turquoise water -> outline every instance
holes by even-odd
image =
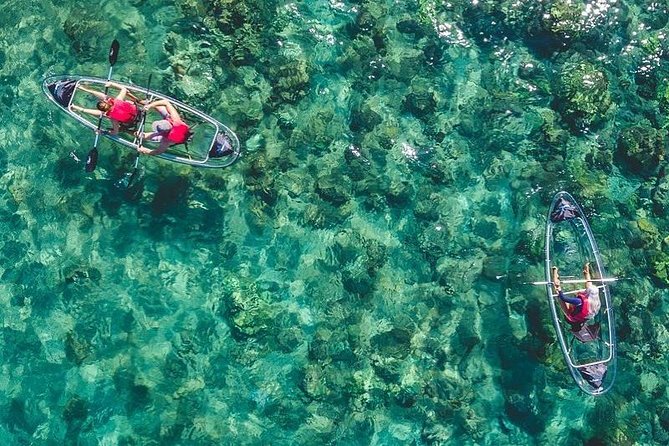
[[[0,1],[0,205],[0,295],[2,371],[0,378],[0,443],[12,445],[408,444],[666,444],[669,439],[666,374],[669,245],[666,214],[669,198],[664,156],[669,96],[666,6],[648,1],[450,1],[365,2],[159,1],[66,2]],[[238,133],[244,152],[238,163],[223,171],[202,171],[143,156],[140,186],[128,192],[117,185],[132,166],[133,154],[103,139],[96,172],[85,174],[83,163],[94,137],[45,99],[40,80],[54,74],[106,75],[109,43],[116,37],[122,46],[113,78],[143,84],[152,73],[152,87],[211,113]],[[543,234],[546,209],[555,191],[568,189],[585,207],[610,274],[632,279],[614,285],[619,350],[617,383],[609,394],[596,398],[579,393],[564,364],[554,334],[543,289],[522,284],[543,278]]]

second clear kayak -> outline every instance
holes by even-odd
[[[591,395],[600,395],[606,393],[613,385],[616,373],[616,345],[614,313],[610,291],[606,281],[597,280],[606,277],[598,247],[588,222],[581,207],[569,193],[563,191],[556,194],[549,209],[546,226],[545,255],[546,291],[559,344],[570,372],[580,389]],[[565,280],[562,284],[563,295],[585,299],[589,292],[594,297],[594,303],[588,303],[590,314],[582,314],[581,321],[575,314],[575,308],[565,304],[558,296],[552,283],[553,267],[557,267],[561,277],[576,277],[576,280]],[[583,271],[587,268],[591,272],[591,280],[586,282]]]

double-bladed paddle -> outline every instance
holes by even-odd
[[[103,114],[101,114],[98,121],[94,144],[93,148],[89,152],[86,160],[85,171],[88,172],[93,172],[96,167],[98,156],[97,146],[99,141],[100,131],[102,122]],[[107,81],[108,83],[111,79],[113,67],[116,62],[118,56],[120,45],[118,41],[114,38],[109,51],[109,62],[110,66]],[[108,87],[106,84],[105,87],[104,94],[106,95],[108,91]]]
[[[575,284],[589,282],[614,282],[622,280],[627,280],[630,278],[618,278],[612,277],[614,278],[592,278],[589,280],[584,279],[564,280],[559,281],[562,284]],[[536,281],[534,282],[525,282],[522,284],[541,285],[545,285],[552,284],[552,281]]]
[[[144,128],[147,114],[146,107],[148,103],[142,108],[140,121],[135,139],[136,144],[138,149],[142,146],[144,135]],[[130,185],[136,174],[139,160],[140,153],[138,152],[136,156],[132,173],[129,180],[128,185]],[[146,101],[150,101],[149,92],[150,94],[150,82],[151,84],[152,73],[150,73],[148,78],[146,90]]]

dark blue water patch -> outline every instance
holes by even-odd
[[[32,416],[26,412],[30,410],[25,400],[18,398],[11,398],[7,405],[3,408],[0,417],[3,421],[3,425],[14,435],[14,440],[15,444],[25,445],[29,445],[32,434],[37,426],[34,420],[31,420]]]
[[[138,381],[137,376],[131,369],[117,369],[112,378],[115,390],[120,400],[124,402],[124,409],[130,415],[144,411],[153,403],[153,397],[151,389],[145,385],[135,383]]]
[[[493,9],[489,10],[475,6],[470,6],[464,10],[462,16],[463,22],[462,26],[465,33],[473,38],[480,47],[493,47],[507,40],[514,40],[517,38],[512,27],[508,26],[505,14],[501,11]]]
[[[32,327],[28,326],[24,331],[15,330],[10,328],[4,328],[0,330],[0,335],[5,346],[13,346],[4,350],[4,360],[14,364],[31,364],[38,358],[42,358],[42,346],[37,335]]]
[[[3,260],[3,264],[9,265],[16,264],[25,257],[28,247],[25,243],[14,240],[6,240],[0,250],[0,255],[2,255]]]
[[[16,102],[17,93],[15,83],[10,82],[13,77],[3,76],[0,79],[0,103],[4,105],[3,116],[6,111],[11,109],[15,106]]]
[[[83,171],[83,167],[81,164],[77,164],[71,157],[61,156],[53,163],[53,174],[56,179],[64,188],[69,189],[81,184],[84,177]]]
[[[151,209],[154,215],[159,216],[168,213],[177,213],[184,210],[190,184],[188,178],[184,176],[174,176],[163,178],[158,186],[151,204]]]
[[[67,438],[74,439],[78,438],[81,432],[85,422],[88,417],[90,410],[90,403],[83,398],[77,395],[74,395],[68,399],[63,409],[62,416],[63,420],[65,421],[67,432],[66,431]]]

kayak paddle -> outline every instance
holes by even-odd
[[[144,129],[146,118],[147,112],[145,107],[149,104],[144,104],[146,105],[142,108],[140,122],[135,139],[138,148],[142,146],[144,135]],[[138,152],[136,156],[134,164],[133,171],[128,182],[128,187],[129,187],[136,174],[139,160],[140,153]],[[146,100],[149,101],[150,86],[152,75],[150,72],[147,82],[146,94]]]
[[[591,278],[589,282],[613,282],[621,280],[626,280],[630,278]],[[588,280],[584,279],[577,279],[575,280],[561,280],[560,283],[563,284],[570,284],[583,283],[588,282]],[[552,284],[552,281],[536,281],[534,282],[524,282],[524,284],[539,285],[545,285]]]
[[[96,167],[98,156],[97,146],[99,141],[100,132],[103,116],[102,112],[98,121],[95,139],[93,148],[89,152],[86,160],[85,171],[88,172],[93,172]],[[113,67],[116,62],[118,56],[120,44],[116,39],[114,39],[109,50],[109,62],[110,66],[107,81],[108,83],[111,79]],[[105,86],[104,94],[106,95],[109,87]]]

